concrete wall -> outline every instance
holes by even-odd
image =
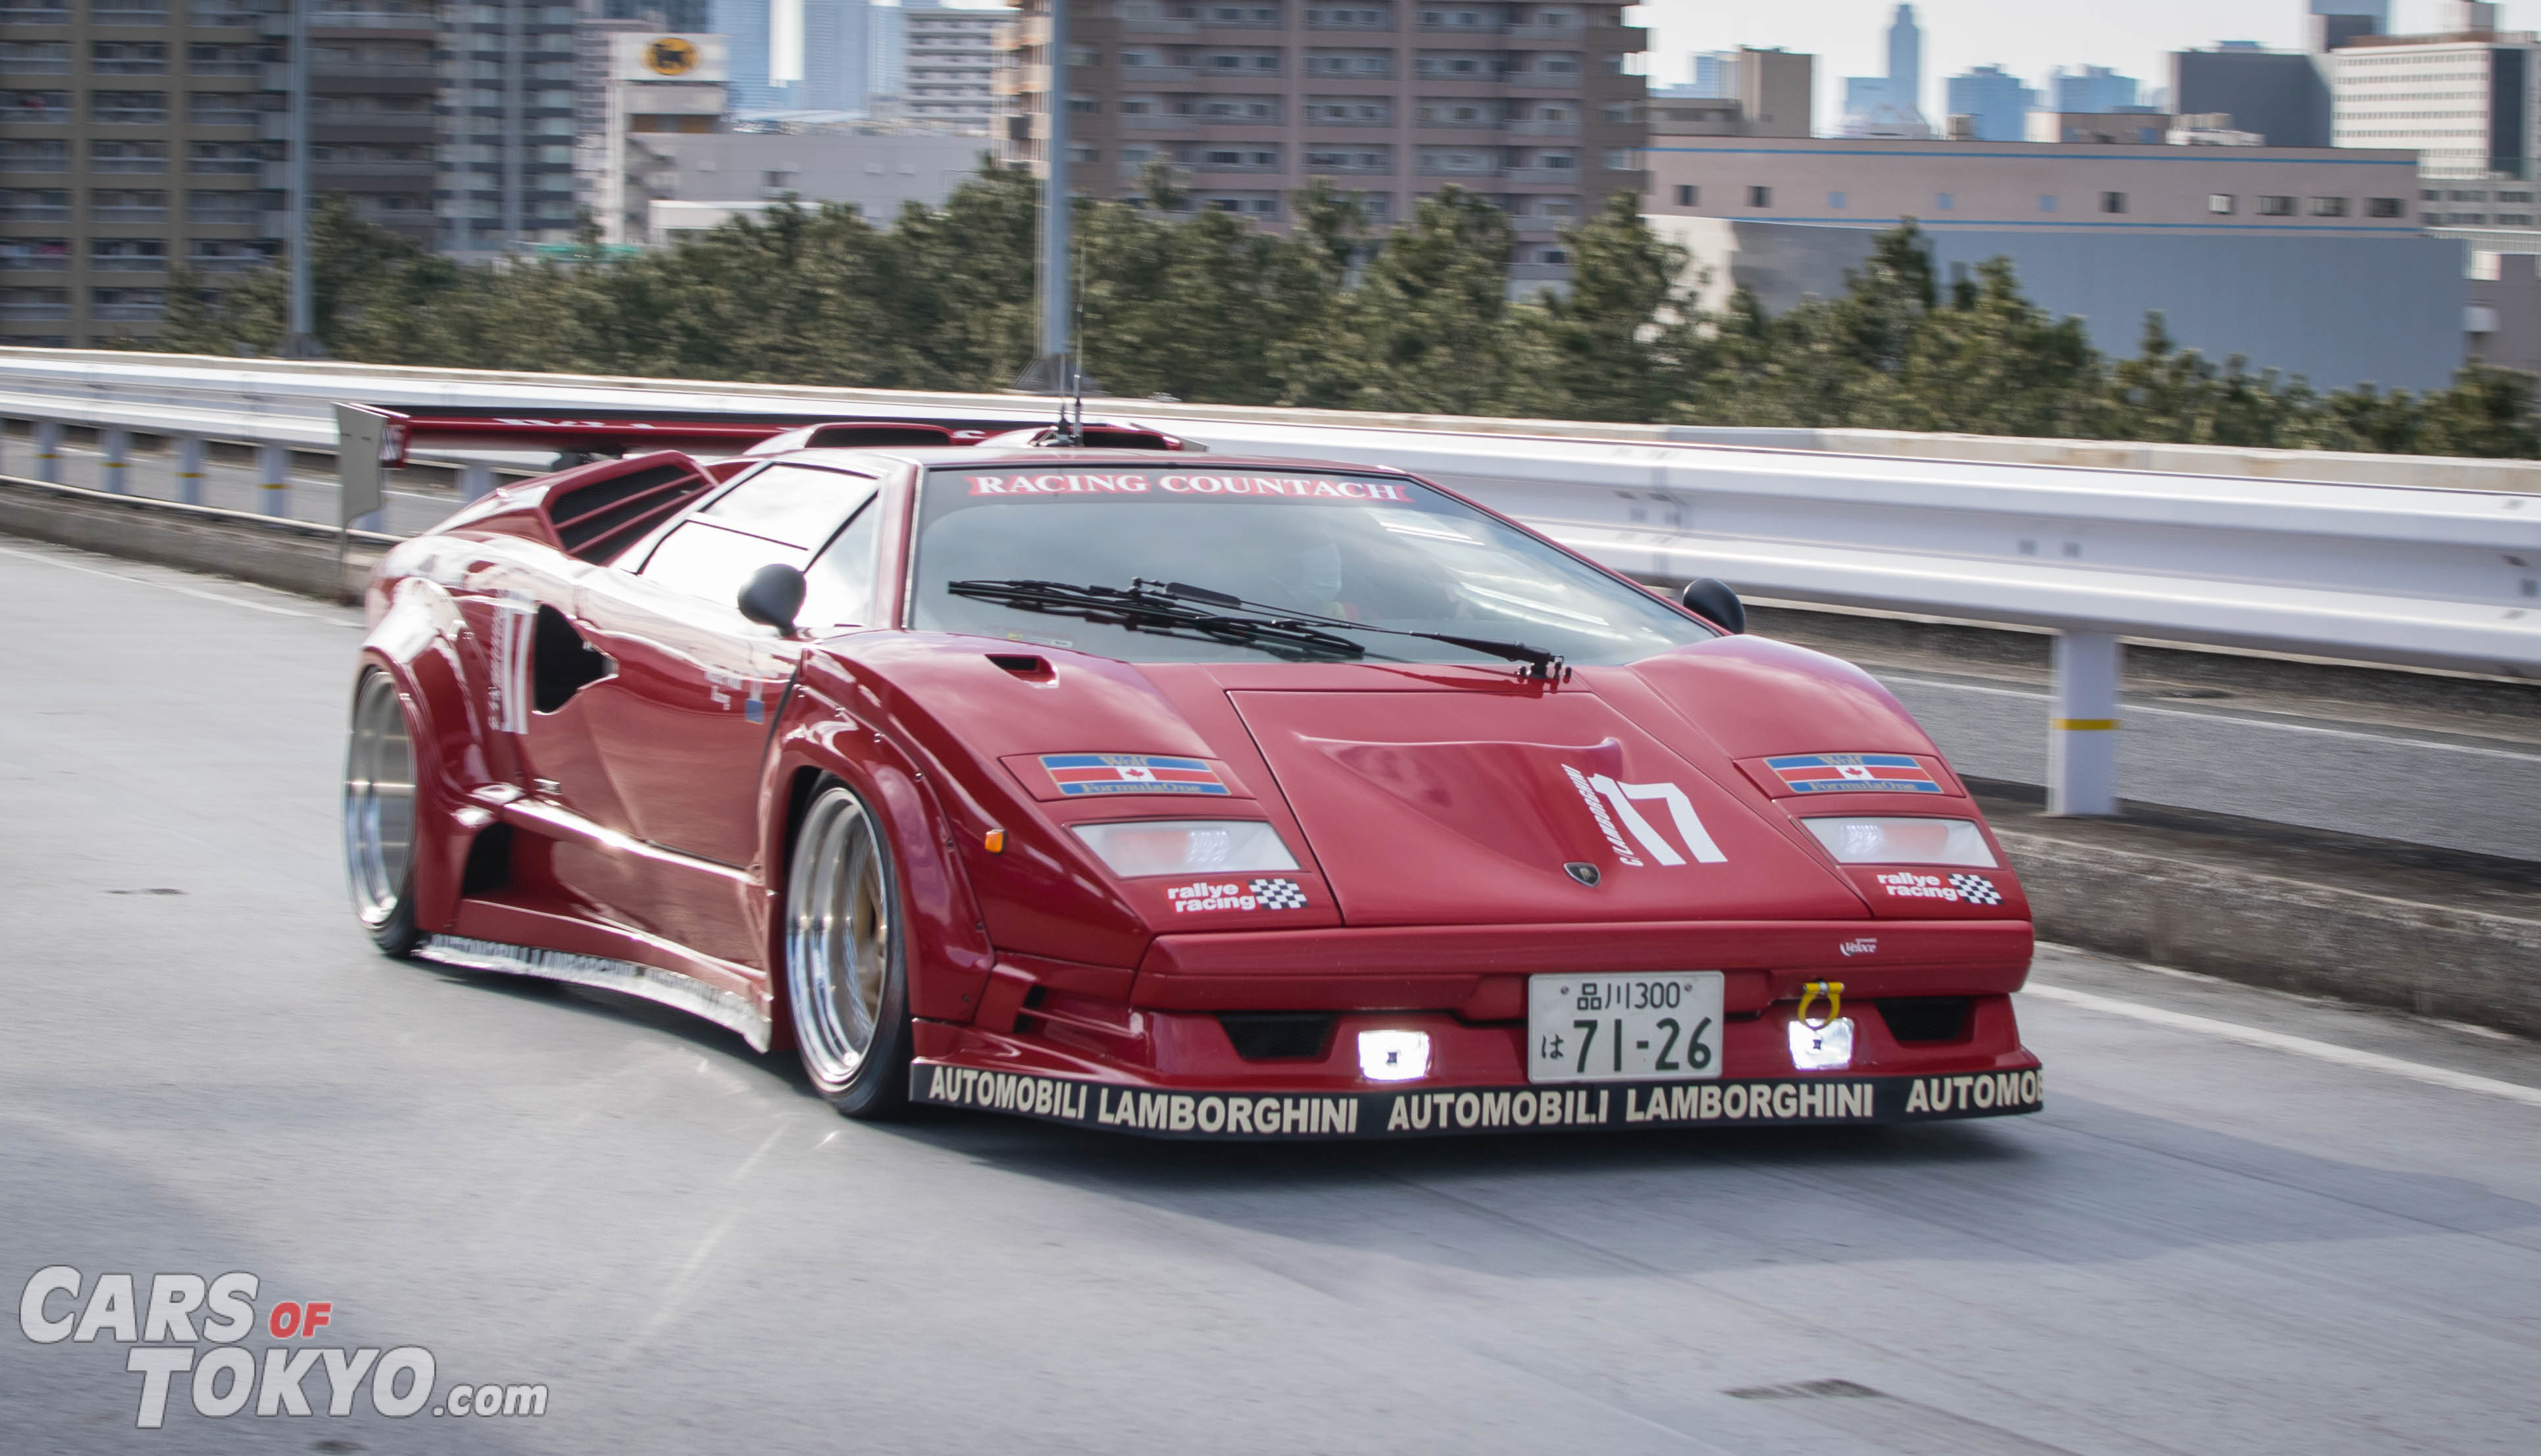
[[[1970,231],[1935,232],[1929,243],[1943,275],[1998,255],[2012,258],[2025,292],[2050,313],[2082,317],[2095,347],[2116,357],[2136,354],[2146,312],[2162,312],[2177,342],[2217,359],[2240,353],[2255,367],[2302,375],[2324,390],[2370,382],[2387,388],[2441,389],[2463,359],[2464,258],[2460,244],[2421,237],[2200,236]],[[1708,273],[1705,302],[1716,307],[1736,285],[1752,288],[1773,313],[1843,291],[1845,271],[1869,255],[1875,230],[1653,216],[1652,225],[1690,250],[1695,269]]]
[[[983,138],[920,133],[706,134],[645,133],[630,138],[630,155],[641,154],[630,188],[632,199],[721,204],[750,209],[790,192],[807,202],[838,201],[856,204],[868,219],[886,224],[908,200],[939,206],[959,183],[977,171],[981,153],[990,145]],[[695,209],[672,208],[669,214],[693,213]]]

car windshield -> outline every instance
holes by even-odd
[[[1219,472],[1074,465],[935,469],[925,482],[912,572],[911,625],[1065,647],[1140,662],[1263,660],[1263,645],[1099,621],[955,593],[953,583],[1024,580],[1127,589],[1135,579],[1183,582],[1271,608],[1377,626],[1526,643],[1579,665],[1628,663],[1713,635],[1705,625],[1636,588],[1607,576],[1431,488],[1407,479],[1239,466]],[[1368,660],[1506,666],[1502,658],[1452,644],[1336,627],[1362,644]]]

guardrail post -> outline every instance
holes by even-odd
[[[2119,693],[2123,653],[2118,635],[2099,632],[2066,632],[2054,639],[2047,812],[2053,816],[2111,816],[2118,813],[2117,763],[2119,744]]]
[[[288,446],[276,444],[260,444],[256,450],[259,508],[268,515],[286,518],[289,514],[289,475],[290,454]]]
[[[126,429],[109,427],[99,430],[101,453],[101,487],[115,493],[128,493],[127,468],[130,449],[130,434]]]
[[[49,483],[59,483],[60,456],[63,427],[60,422],[51,420],[35,421],[35,479]]]
[[[205,443],[201,437],[188,435],[178,439],[176,479],[178,501],[191,505],[203,505]]]
[[[468,462],[462,465],[459,482],[459,492],[463,502],[473,502],[490,493],[497,484],[494,465],[483,462]]]

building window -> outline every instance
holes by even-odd
[[[2392,197],[2367,198],[2366,215],[2375,218],[2403,218],[2407,216],[2405,199]]]
[[[2294,197],[2287,195],[2261,195],[2258,200],[2258,213],[2263,216],[2276,217],[2287,217],[2295,214]]]
[[[2217,193],[2208,196],[2208,209],[2211,214],[2227,215],[2235,213],[2237,209],[2237,201],[2234,194]]]
[[[1849,208],[1849,193],[1842,191],[1831,191],[1828,195],[1828,207],[1833,210],[1843,210]]]
[[[2104,191],[2100,196],[2100,210],[2105,214],[2125,214],[2128,210],[2128,194],[2117,191]]]
[[[2345,197],[2323,197],[2318,196],[2310,198],[2309,213],[2315,217],[2344,217],[2349,215],[2350,201]]]
[[[2059,198],[2054,195],[2040,195],[2039,200],[2039,212],[2052,214],[2059,211]]]
[[[1955,194],[1946,192],[1935,194],[1935,206],[1937,211],[1955,211]]]
[[[1750,185],[1747,190],[1749,207],[1764,208],[1773,206],[1773,187],[1764,185]]]
[[[1678,184],[1675,188],[1675,203],[1681,207],[1694,207],[1700,204],[1700,187],[1692,184]]]

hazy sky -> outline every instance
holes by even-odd
[[[2298,48],[2309,10],[2306,0],[1918,0],[1917,11],[1924,36],[1925,109],[1938,123],[1939,79],[1984,64],[2000,64],[2034,84],[2056,65],[2105,64],[2153,85],[2166,85],[2168,52],[2244,38],[2283,48]],[[1897,0],[1661,0],[1638,7],[1636,23],[1651,29],[1649,67],[1653,84],[1686,82],[1690,52],[1751,44],[1816,53],[1819,130],[1832,131],[1840,115],[1843,77],[1885,74],[1884,32]],[[2438,0],[2393,0],[2393,29],[2404,33],[2432,29]],[[2541,0],[2509,0],[2501,10],[2502,26],[2541,25]]]

